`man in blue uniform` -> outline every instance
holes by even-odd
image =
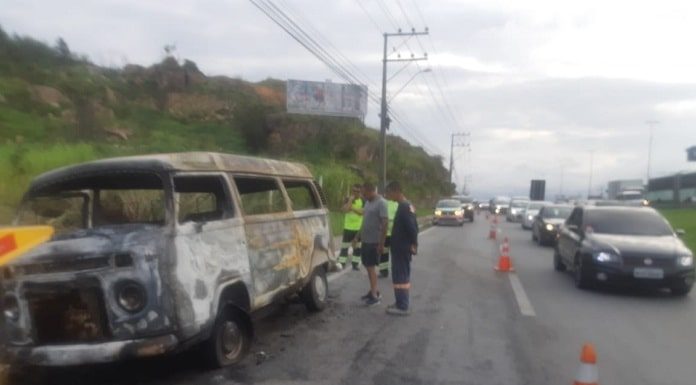
[[[411,262],[412,256],[417,253],[418,241],[418,226],[414,207],[406,199],[398,182],[392,181],[387,185],[386,192],[387,198],[398,203],[398,205],[394,219],[391,238],[391,260],[392,280],[394,289],[395,303],[387,308],[387,313],[391,315],[399,315],[404,316],[409,314],[409,301],[410,279]]]

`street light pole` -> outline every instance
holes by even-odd
[[[386,189],[386,164],[387,160],[386,147],[386,134],[391,120],[388,115],[388,102],[386,97],[387,93],[387,64],[390,62],[403,62],[423,60],[427,60],[427,53],[422,57],[414,57],[412,54],[410,58],[400,59],[402,58],[392,59],[388,59],[387,54],[388,38],[394,36],[409,36],[428,35],[427,27],[424,32],[416,32],[414,28],[409,32],[403,32],[400,30],[396,33],[384,33],[383,36],[384,41],[383,48],[382,88],[381,98],[380,119],[380,126],[379,157],[380,161],[379,168],[379,187],[381,192],[384,193]]]
[[[646,185],[648,185],[650,180],[651,174],[651,160],[652,156],[653,138],[653,134],[654,128],[659,122],[655,120],[649,120],[645,122],[649,127],[649,142],[647,162]]]
[[[387,101],[386,97],[387,89],[386,87],[387,83],[387,54],[388,34],[384,33],[383,61],[382,78],[382,91],[381,98],[380,121],[380,131],[379,152],[380,156],[379,177],[380,179],[379,184],[379,188],[382,193],[386,193],[386,133],[389,123],[389,119],[387,113]]]

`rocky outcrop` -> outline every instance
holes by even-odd
[[[55,108],[58,108],[62,105],[69,104],[71,100],[62,93],[57,89],[51,87],[40,85],[30,85],[28,89],[31,95],[32,99],[38,102],[49,105]]]
[[[175,117],[185,119],[194,119],[206,121],[220,121],[232,119],[233,115],[234,105],[231,103],[211,95],[199,93],[168,93],[166,110]]]

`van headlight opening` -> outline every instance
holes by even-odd
[[[6,296],[3,301],[3,313],[5,318],[13,321],[17,321],[20,317],[20,313],[19,304],[16,297],[12,296]]]
[[[144,287],[139,283],[132,281],[125,281],[118,285],[116,290],[117,302],[123,309],[131,313],[136,313],[140,311],[144,308],[147,301],[147,296]]]
[[[554,230],[554,226],[551,224],[547,224],[545,227],[547,231],[552,231]]]

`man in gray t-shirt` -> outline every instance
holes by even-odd
[[[386,236],[388,220],[388,214],[386,201],[378,194],[374,185],[366,182],[363,186],[363,194],[365,201],[363,209],[363,219],[360,235],[362,243],[362,248],[361,259],[368,272],[370,287],[370,291],[362,298],[369,307],[380,303],[381,296],[377,287],[377,274],[376,267],[379,263],[379,258],[384,250],[384,243]]]

